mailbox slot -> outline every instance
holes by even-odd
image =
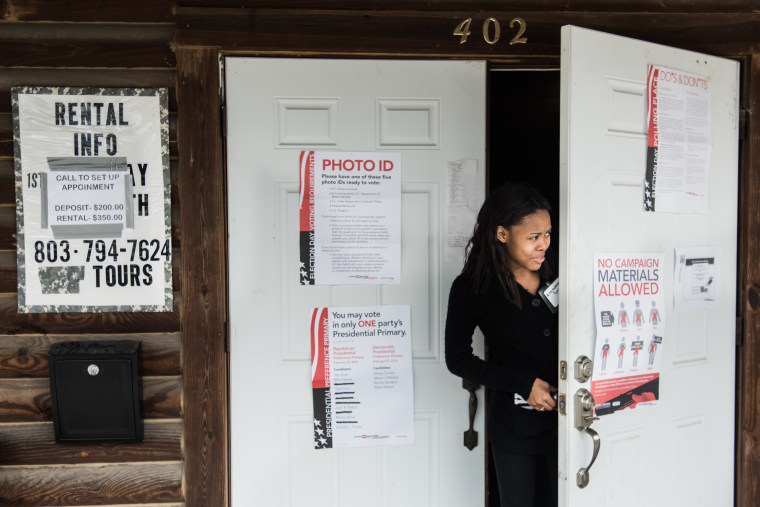
[[[138,353],[141,342],[124,340],[107,342],[64,342],[53,345],[48,352],[52,409],[56,441],[141,441],[144,437],[139,405],[138,368]]]

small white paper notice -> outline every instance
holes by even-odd
[[[448,162],[446,172],[446,260],[451,261],[464,261],[464,250],[472,234],[478,210],[480,204],[476,185],[477,179],[477,161],[471,158]]]
[[[107,171],[52,171],[47,180],[48,190],[48,220],[51,225],[126,224],[126,213],[125,172]]]
[[[720,303],[721,282],[720,277],[720,249],[712,247],[675,248],[675,262],[674,311],[690,311],[718,307]]]

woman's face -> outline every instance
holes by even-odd
[[[549,213],[545,210],[539,210],[534,213],[525,217],[521,223],[507,228],[501,226],[497,227],[497,239],[505,245],[508,265],[513,274],[523,271],[537,271],[545,260],[545,254],[551,242],[551,222]]]

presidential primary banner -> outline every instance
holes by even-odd
[[[412,356],[411,340],[410,309],[407,305],[368,307],[336,307],[314,308],[311,315],[312,385],[314,417],[314,448],[345,447],[406,444],[414,443]]]

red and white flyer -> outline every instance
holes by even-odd
[[[660,367],[665,326],[663,284],[664,278],[664,254],[596,254],[594,262],[595,317],[597,330],[591,391],[595,402],[595,413],[600,416],[640,406],[656,405],[659,398]]]
[[[313,308],[311,316],[312,384],[314,419],[314,449],[407,444],[414,443],[412,354],[411,341],[410,309],[407,305],[368,307],[331,307]]]
[[[399,284],[401,277],[401,154],[389,152],[334,152],[302,151],[300,158],[300,282],[306,285]]]
[[[711,79],[707,77],[658,66],[650,65],[648,70],[647,89],[647,117],[648,137],[646,170],[644,184],[644,210],[651,212],[690,213],[708,214],[708,188],[711,147]]]

